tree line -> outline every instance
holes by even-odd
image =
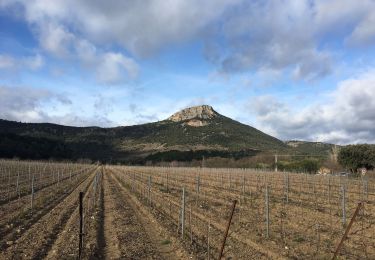
[[[373,170],[375,166],[375,145],[363,144],[357,145],[349,145],[341,148],[338,155],[338,162],[349,171],[353,173],[357,173],[359,169],[364,168],[368,170]]]

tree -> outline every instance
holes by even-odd
[[[349,169],[353,173],[357,172],[359,168],[373,169],[375,166],[375,145],[361,144],[359,145],[349,145],[344,147],[339,151],[338,158],[338,162],[344,167]]]
[[[317,172],[319,168],[319,164],[318,160],[312,159],[305,159],[300,162],[300,164],[302,169],[310,174],[313,174]]]

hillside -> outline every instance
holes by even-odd
[[[302,153],[314,155],[328,155],[333,153],[337,155],[339,146],[338,146],[334,144],[319,142],[312,142],[296,140],[292,140],[284,142],[297,153]]]
[[[284,152],[290,150],[290,146],[281,141],[254,128],[231,119],[218,113],[211,106],[198,106],[185,109],[174,114],[166,120],[147,124],[109,128],[91,127],[74,127],[45,123],[21,123],[4,120],[0,120],[0,157],[38,158],[73,159],[88,158],[92,160],[130,162],[142,162],[150,160],[196,159],[215,156],[240,158],[246,156],[250,156],[262,152]]]

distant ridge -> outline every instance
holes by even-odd
[[[271,153],[281,153],[295,149],[288,144],[276,138],[266,134],[253,127],[235,121],[218,113],[209,104],[199,106],[189,107],[175,113],[165,120],[139,125],[109,128],[91,127],[75,127],[44,123],[21,123],[4,120],[0,120],[0,157],[13,157],[37,159],[55,158],[60,159],[71,159],[88,158],[92,160],[143,163],[149,160],[198,159],[215,156],[240,158],[266,152]]]

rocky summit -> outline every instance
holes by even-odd
[[[218,114],[211,106],[207,105],[200,105],[202,106],[197,106],[186,108],[178,112],[177,112],[167,119],[172,121],[177,122],[194,119],[211,119],[218,116]]]
[[[182,122],[182,125],[186,126],[186,125],[194,127],[198,127],[205,126],[210,124],[210,120],[216,118],[220,116],[211,106],[207,105],[199,105],[201,106],[197,106],[186,108],[178,112],[177,112],[167,119],[168,120],[175,122]]]

